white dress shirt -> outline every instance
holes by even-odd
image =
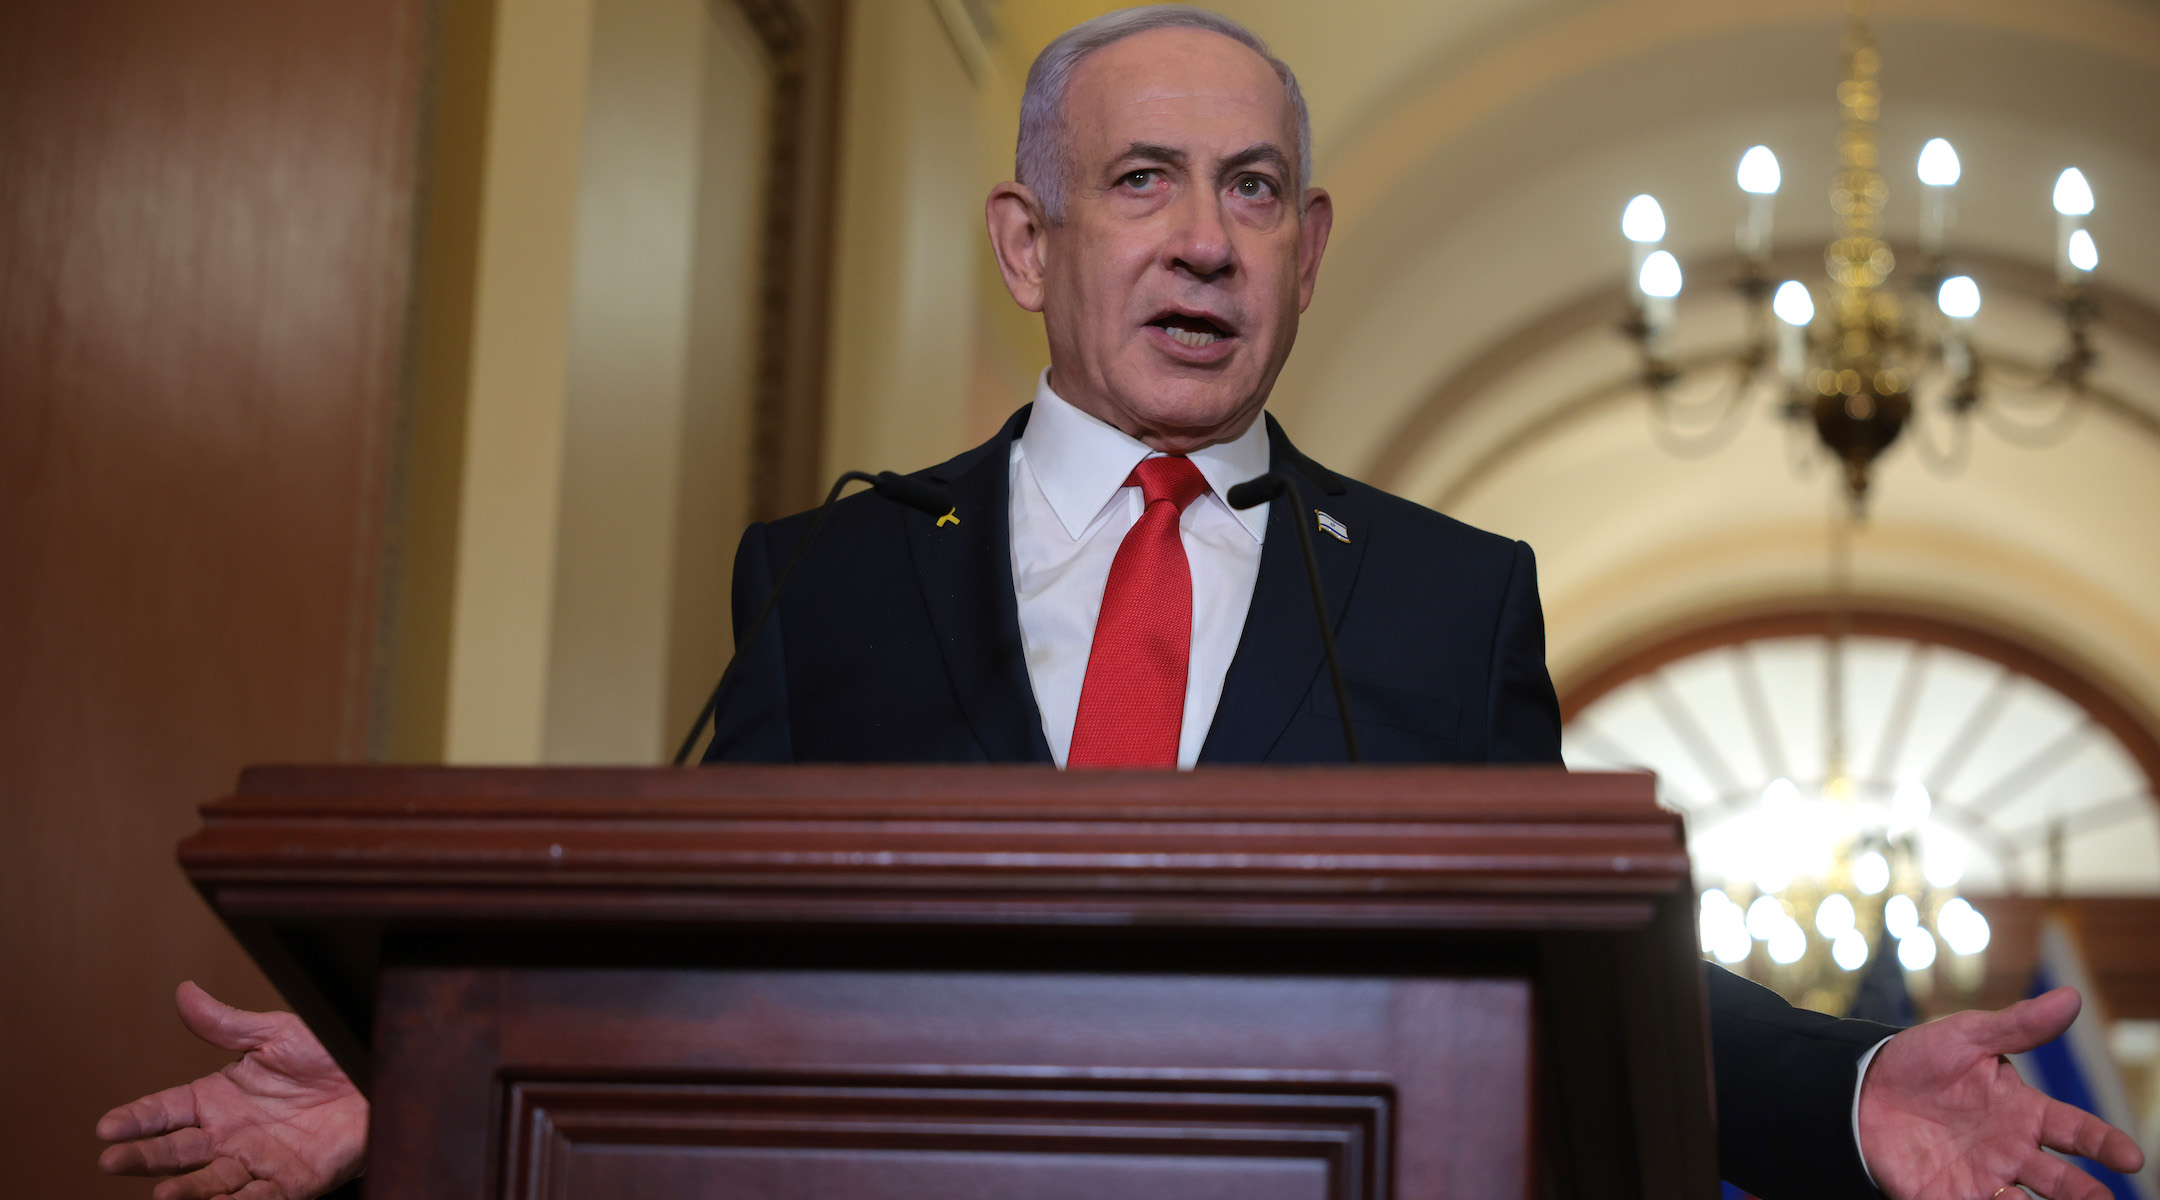
[[[1064,401],[1050,389],[1046,370],[1038,384],[1032,415],[1010,455],[1010,510],[1013,573],[1026,665],[1053,759],[1062,768],[1067,760],[1098,615],[1116,550],[1145,507],[1141,489],[1123,484],[1138,462],[1157,455],[1147,445]],[[1233,511],[1224,498],[1229,488],[1268,471],[1269,447],[1262,419],[1238,438],[1190,454],[1211,489],[1184,509],[1179,530],[1192,575],[1193,627],[1177,763],[1181,769],[1194,766],[1216,713],[1228,667],[1239,643],[1260,565],[1268,505]]]

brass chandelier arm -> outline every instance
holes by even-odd
[[[1713,426],[1724,419],[1729,410],[1760,377],[1763,354],[1759,344],[1751,341],[1744,349],[1728,357],[1725,362],[1691,366],[1684,370],[1660,363],[1662,370],[1645,375],[1645,386],[1653,405],[1662,413],[1674,417],[1676,422],[1706,427]],[[1720,398],[1697,401],[1681,401],[1673,397],[1669,386],[1688,374],[1721,366],[1730,366],[1733,373],[1732,384]],[[1696,414],[1709,413],[1707,421],[1695,420]]]
[[[1996,436],[2015,446],[2026,449],[2045,449],[2060,445],[2074,433],[2085,407],[2077,397],[2066,397],[2052,416],[2041,422],[2028,424],[2009,416],[2001,405],[1984,403],[1979,406],[1980,416]]]
[[[1423,390],[1405,414],[1393,423],[1364,466],[1365,478],[1394,487],[1414,487],[1420,461],[1457,433],[1456,423],[1476,408],[1496,384],[1540,359],[1554,346],[1610,329],[1626,305],[1626,283],[1618,278],[1537,313]],[[1969,246],[1958,251],[1958,259],[1999,295],[2018,297],[2021,302],[2045,304],[2059,293],[2052,274],[2043,262]],[[2160,307],[2095,279],[2084,286],[2095,307],[2107,310],[2113,339],[2142,353],[2160,353]],[[1786,278],[1799,277],[1820,263],[1820,247],[1784,243],[1769,259],[1769,274]],[[1688,260],[1689,277],[1739,276],[1748,266],[1741,257],[1719,254]],[[2160,412],[2160,396],[2153,396],[2144,412],[2135,403],[2117,414],[2126,422],[2160,440],[2160,418],[2146,418],[2146,412]],[[1689,355],[1674,362],[1689,369],[1718,359],[1720,355]],[[1919,258],[1921,252],[1907,244],[1892,244],[1900,258]],[[2114,411],[2103,394],[2098,406]],[[1739,346],[1737,336],[1725,344]]]
[[[2052,363],[2043,364],[1999,358],[1995,356],[1975,353],[1976,369],[1985,371],[1990,381],[1991,394],[2032,396],[2060,391],[2080,393],[2088,386],[2087,371],[2093,361],[2089,351],[2082,356],[2070,349]],[[1998,381],[2007,381],[2008,389],[1994,386]]]
[[[1715,453],[1730,445],[1744,426],[1758,373],[1756,361],[1743,357],[1731,386],[1715,404],[1698,407],[1714,407],[1716,411],[1708,425],[1694,432],[1682,430],[1678,416],[1682,408],[1671,400],[1669,387],[1646,388],[1651,433],[1664,452],[1682,459],[1699,459]]]
[[[1637,399],[1647,400],[1649,394],[1640,371],[1631,371],[1624,375],[1590,386],[1508,434],[1446,485],[1432,505],[1445,511],[1528,448],[1613,405]],[[1728,350],[1713,350],[1687,356],[1670,363],[1676,377],[1731,361],[1736,353]]]
[[[1632,371],[1586,388],[1505,436],[1447,484],[1432,503],[1445,512],[1536,444],[1616,404],[1652,398],[1639,372]],[[2114,390],[2088,381],[2078,394],[2079,401],[2113,417],[2150,438],[2160,448],[2160,415]],[[1700,351],[1674,360],[1671,365],[1676,379],[1737,362],[1747,351],[1729,348]],[[1991,365],[2024,361],[1991,355],[1985,357]]]
[[[1912,423],[1911,435],[1917,457],[1931,474],[1939,478],[1949,478],[1960,474],[1970,462],[1972,441],[1970,419],[1953,419],[1950,423],[1949,445],[1938,448],[1926,427],[1935,423],[1935,419],[1917,416],[1925,410],[1915,405],[1916,418]]]

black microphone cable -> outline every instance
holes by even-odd
[[[1299,541],[1318,627],[1337,702],[1348,762],[1355,764],[1362,761],[1343,674],[1340,666],[1311,536],[1306,527],[1303,500],[1294,482],[1283,473],[1269,472],[1230,488],[1225,498],[1234,509],[1246,509],[1286,496],[1296,508],[1290,520]]]
[[[951,510],[950,496],[939,486],[886,471],[874,475],[851,470],[838,476],[746,634],[738,641],[726,667],[674,757],[673,765],[683,766],[708,721],[716,719],[718,703],[742,659],[744,648],[754,643],[830,511],[849,482],[864,482],[880,495],[937,518]]]

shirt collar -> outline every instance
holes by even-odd
[[[1038,381],[1033,410],[1019,441],[1042,492],[1070,536],[1076,541],[1121,488],[1135,465],[1155,453],[1142,442],[1062,399],[1050,388],[1047,368]],[[1256,419],[1240,437],[1195,451],[1188,456],[1209,484],[1214,501],[1229,507],[1223,498],[1231,487],[1267,472],[1270,455],[1264,420]],[[1268,505],[1230,511],[1257,542],[1264,538]]]

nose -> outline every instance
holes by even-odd
[[[1211,189],[1192,189],[1180,198],[1172,236],[1167,248],[1169,269],[1200,282],[1216,282],[1228,276],[1234,269],[1234,253],[1219,196]]]

